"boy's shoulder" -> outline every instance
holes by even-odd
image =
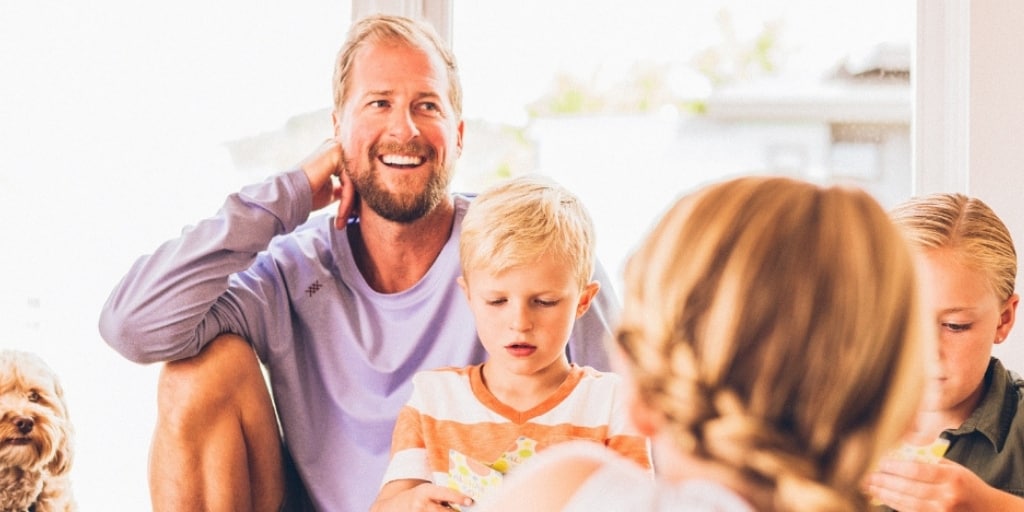
[[[622,377],[614,372],[605,371],[601,371],[589,366],[578,366],[573,363],[572,371],[578,375],[578,386],[583,386],[593,388],[618,388],[623,384]]]
[[[421,370],[415,373],[413,377],[414,382],[432,381],[442,379],[449,379],[455,377],[464,377],[469,375],[477,365],[470,365],[468,366],[450,366],[442,367],[426,370]]]

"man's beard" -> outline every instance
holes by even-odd
[[[361,173],[351,172],[354,167],[352,160],[344,159],[345,170],[348,174],[361,201],[377,214],[390,221],[407,224],[416,221],[434,209],[447,196],[452,174],[451,164],[447,163],[443,166],[438,163],[437,152],[431,147],[414,144],[400,145],[372,146],[365,171]],[[379,161],[378,156],[383,152],[403,154],[425,155],[424,165],[432,168],[423,190],[409,190],[393,193],[385,189],[381,181],[378,166],[385,165]],[[404,179],[413,179],[411,175]]]

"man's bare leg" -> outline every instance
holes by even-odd
[[[255,353],[245,340],[235,335],[221,335],[194,358],[165,364],[158,383],[158,417],[149,460],[149,484],[154,511],[279,511],[285,492],[281,442],[272,402]]]

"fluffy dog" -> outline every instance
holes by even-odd
[[[0,354],[0,511],[66,512],[75,510],[68,474],[72,462],[71,428],[61,386],[52,370],[37,356],[27,352],[2,350]]]

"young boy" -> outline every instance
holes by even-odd
[[[411,510],[416,506],[465,505],[499,483],[502,473],[550,445],[574,439],[588,439],[605,445],[649,469],[651,465],[647,441],[629,426],[619,376],[568,363],[565,347],[576,320],[587,311],[600,286],[591,279],[594,267],[594,237],[591,219],[579,199],[549,179],[533,175],[509,180],[482,193],[469,208],[462,225],[460,248],[462,275],[458,280],[475,318],[478,335],[489,357],[483,364],[461,368],[448,368],[416,374],[412,397],[399,414],[392,441],[392,457],[373,510]]]

